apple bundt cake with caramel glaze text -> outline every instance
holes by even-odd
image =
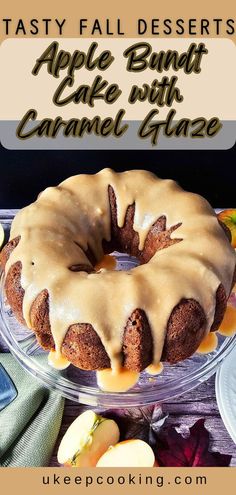
[[[236,257],[225,232],[207,201],[198,195],[183,191],[174,180],[161,180],[149,172],[136,170],[118,173],[107,168],[94,175],[80,175],[69,178],[56,187],[50,187],[41,193],[35,202],[18,213],[12,224],[10,240],[1,253],[1,264],[5,272],[5,291],[8,302],[18,320],[34,331],[41,346],[45,349],[54,350],[79,368],[87,370],[124,367],[134,371],[141,371],[152,363],[157,364],[160,360],[175,363],[193,355],[207,332],[217,330],[223,317],[234,280]],[[127,253],[138,258],[140,265],[129,271],[95,270],[95,266],[104,256],[114,250]]]

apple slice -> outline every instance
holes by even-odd
[[[137,439],[133,439],[124,441],[110,447],[100,458],[97,463],[97,467],[153,467],[155,463],[155,457],[153,451],[149,445],[145,442],[141,440]]]
[[[90,410],[83,413],[75,419],[66,432],[60,443],[57,456],[59,463],[66,466],[77,467],[93,467],[97,465],[98,460],[110,446],[116,444],[119,440],[119,429],[115,421],[108,419],[102,417],[91,410]]]
[[[0,223],[0,248],[1,248],[4,241],[5,234],[4,231],[3,227]]]
[[[231,233],[231,243],[234,248],[236,248],[236,209],[227,209],[222,211],[217,215],[219,220],[225,224],[229,229]]]

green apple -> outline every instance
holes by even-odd
[[[105,418],[97,414],[93,410],[88,410],[75,419],[66,432],[60,443],[57,457],[59,463],[65,466],[78,467],[93,467],[97,465],[98,460],[110,446],[115,445],[119,440],[120,435],[118,426],[113,420]]]
[[[218,215],[218,219],[226,225],[229,229],[231,233],[231,243],[234,248],[236,248],[236,209],[228,209],[221,211]]]
[[[131,439],[118,443],[114,446],[109,447],[107,451],[101,456],[97,463],[97,467],[153,467],[155,463],[155,457],[152,448],[145,442],[141,440],[137,439]]]

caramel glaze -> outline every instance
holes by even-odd
[[[197,350],[198,353],[203,354],[207,354],[214,351],[217,347],[218,343],[218,338],[216,334],[217,333],[211,332],[209,333],[208,333],[202,341],[200,345]]]
[[[210,205],[200,196],[183,191],[174,181],[160,179],[148,172],[135,170],[118,174],[107,168],[95,175],[80,175],[69,178],[56,187],[50,187],[41,193],[36,202],[20,211],[12,222],[11,239],[20,236],[20,241],[7,261],[6,272],[15,262],[20,261],[22,265],[21,283],[24,290],[23,313],[27,326],[31,327],[31,305],[40,292],[47,288],[49,295],[49,314],[52,334],[55,342],[56,353],[60,353],[61,346],[68,328],[75,323],[90,323],[99,335],[110,359],[113,370],[120,367],[123,331],[130,315],[137,308],[143,309],[148,318],[153,338],[153,365],[160,362],[168,320],[173,308],[183,299],[193,299],[199,302],[205,312],[208,332],[214,319],[216,290],[222,282],[228,297],[230,292],[235,264],[235,253],[225,236]],[[171,234],[172,239],[183,239],[164,249],[157,251],[148,263],[140,265],[129,271],[111,271],[105,269],[95,272],[87,253],[92,253],[97,263],[103,258],[103,241],[111,241],[110,209],[108,191],[110,185],[116,196],[118,226],[122,228],[128,206],[135,203],[134,228],[139,237],[139,251],[143,250],[147,234],[157,219],[165,215],[168,228],[179,225]],[[85,271],[77,271],[71,267],[83,266]]]
[[[224,318],[222,322],[218,331],[221,335],[226,336],[231,336],[235,334],[236,332],[236,307],[230,304],[228,304]]]

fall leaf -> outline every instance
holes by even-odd
[[[144,440],[152,446],[156,446],[157,437],[168,415],[164,415],[160,406],[158,404],[154,406],[147,406],[140,408],[136,407],[129,409],[113,409],[98,413],[104,416],[115,420],[120,428],[121,440],[133,439],[134,438]]]
[[[159,466],[180,467],[192,466],[196,467],[221,466],[228,466],[231,460],[231,456],[222,454],[218,452],[209,452],[209,433],[204,425],[205,419],[200,419],[191,427],[189,436],[185,438],[172,427],[168,428],[161,444],[157,445],[156,450],[156,459],[159,465]]]

